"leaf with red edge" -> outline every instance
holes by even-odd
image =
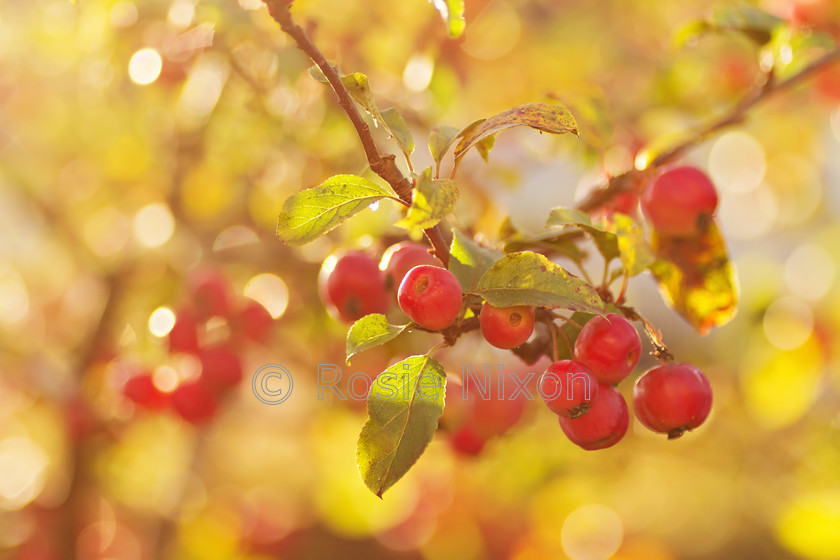
[[[528,126],[537,130],[554,134],[572,133],[578,135],[577,123],[572,115],[564,106],[539,103],[530,103],[515,107],[484,120],[473,123],[463,130],[461,134],[461,139],[454,151],[454,155],[457,161],[471,148],[487,137],[495,134],[505,129],[520,126]],[[485,151],[489,151],[489,146],[485,146]],[[482,154],[486,160],[486,153]]]
[[[695,238],[668,238],[653,234],[651,244],[658,259],[650,268],[657,280],[664,299],[700,333],[706,335],[712,328],[725,324],[735,315],[737,308],[737,286],[734,269],[729,259],[724,241],[715,223],[710,222],[705,232]]]

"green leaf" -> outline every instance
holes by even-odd
[[[656,259],[652,250],[645,239],[643,229],[639,223],[629,216],[619,213],[613,213],[608,227],[616,236],[620,259],[624,268],[630,276],[635,276],[650,267]]]
[[[681,48],[696,42],[702,36],[714,30],[712,26],[707,21],[701,20],[696,21],[692,21],[682,26],[672,37],[672,43],[675,48]]]
[[[492,305],[499,307],[508,307],[520,305],[528,305],[552,308],[563,308],[594,313],[602,313],[605,305],[594,288],[584,281],[568,274],[565,270],[542,255],[529,251],[508,254],[498,261],[482,276],[474,292],[482,297]]]
[[[583,326],[595,315],[587,313],[576,312],[571,315],[570,319],[575,323],[565,322],[560,326],[561,336],[557,344],[557,360],[574,359],[573,352],[574,345],[580,333],[581,329],[577,325]]]
[[[465,4],[464,0],[432,0],[434,6],[440,14],[446,25],[447,31],[451,38],[458,38],[463,32],[465,28],[465,20],[464,18]]]
[[[554,254],[564,256],[575,262],[580,262],[586,257],[586,253],[579,247],[577,241],[581,236],[580,232],[572,231],[559,232],[555,231],[546,231],[533,235],[526,235],[519,233],[514,234],[504,241],[503,249],[506,254],[526,250],[532,250],[545,254]]]
[[[448,126],[437,126],[431,132],[429,138],[429,149],[432,156],[437,165],[439,165],[452,143],[460,132],[457,128]]]
[[[709,20],[709,24],[714,28],[721,30],[741,32],[760,45],[767,43],[771,38],[775,29],[785,24],[784,20],[754,7],[742,4],[738,4],[721,8],[715,11]]]
[[[482,158],[485,162],[485,163],[489,162],[489,153],[495,143],[495,135],[487,136],[475,144],[476,149]]]
[[[356,72],[357,73],[343,75],[340,79],[347,89],[352,98],[368,112],[377,124],[385,124],[385,121],[376,104],[369,83],[368,77],[364,73]]]
[[[405,474],[422,454],[436,431],[439,417],[443,413],[446,378],[445,370],[438,362],[427,356],[412,356],[393,365],[377,376],[371,387],[367,402],[369,417],[361,432],[357,447],[357,464],[364,483],[373,493],[379,497]]]
[[[568,225],[581,225],[592,226],[591,218],[588,213],[580,210],[561,207],[552,208],[546,222],[546,227]]]
[[[735,315],[737,306],[737,290],[734,270],[729,260],[724,241],[715,223],[711,221],[703,233],[693,238],[669,238],[652,235],[652,246],[659,259],[650,268],[658,282],[664,300],[690,323],[700,334],[707,334],[713,327],[725,324]]]
[[[311,77],[316,81],[320,83],[326,84],[330,83],[327,78],[321,69],[317,64],[313,64],[313,65],[309,67],[308,71]],[[340,72],[338,66],[331,62],[327,63],[334,68],[340,76]]]
[[[351,357],[367,349],[384,344],[395,338],[405,330],[408,325],[390,325],[383,314],[369,314],[355,321],[348,332],[346,343],[346,358],[348,365]]]
[[[454,181],[450,179],[431,179],[431,168],[427,168],[418,178],[417,183],[412,192],[412,203],[405,218],[394,224],[410,231],[421,231],[435,226],[451,211],[458,197],[458,190]]]
[[[714,32],[733,32],[740,33],[760,46],[769,42],[777,30],[785,25],[784,20],[757,8],[743,4],[738,4],[721,8],[713,12],[712,16],[704,20],[691,22],[682,27],[675,36],[673,42],[678,47],[695,41],[703,35]]]
[[[465,293],[470,292],[475,288],[479,280],[494,263],[503,257],[502,253],[479,245],[456,229],[452,228],[453,237],[450,250],[450,258],[449,269],[456,277]]]
[[[590,86],[586,91],[571,93],[565,93],[556,100],[561,103],[574,114],[580,130],[584,132],[581,138],[591,150],[600,155],[599,159],[603,157],[603,153],[614,144],[615,125],[610,116],[614,113],[610,108],[606,95],[601,91]]]
[[[580,210],[558,207],[551,210],[546,222],[546,227],[573,226],[578,228],[587,233],[607,262],[620,256],[619,246],[617,237],[614,233],[607,230],[601,226],[593,224],[588,214]]]
[[[406,157],[414,151],[415,145],[412,135],[404,119],[395,108],[390,108],[380,112],[376,103],[366,75],[358,72],[341,76],[341,80],[355,102],[359,104],[374,120],[374,124],[382,125],[395,140]]]
[[[815,33],[810,30],[804,31],[787,27],[782,27],[777,30],[772,39],[765,47],[763,51],[765,55],[772,57],[775,77],[781,80],[799,72],[812,63],[820,56],[834,47],[834,41],[831,36],[821,33]]]
[[[279,218],[276,232],[278,237],[285,242],[292,245],[304,245],[336,227],[348,218],[360,212],[373,203],[384,198],[397,199],[393,192],[367,179],[352,175],[336,175],[316,187],[304,190],[292,196],[285,201]]]
[[[405,121],[400,113],[394,108],[389,108],[382,111],[381,115],[384,121],[386,127],[399,146],[407,158],[415,149],[415,143],[412,135]]]
[[[512,108],[487,119],[472,124],[461,132],[461,139],[455,149],[454,155],[457,161],[463,156],[466,151],[484,138],[505,129],[518,126],[528,126],[542,132],[561,134],[570,132],[576,135],[578,134],[577,125],[573,116],[563,106],[538,103],[530,103]]]

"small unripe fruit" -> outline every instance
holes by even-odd
[[[384,252],[378,267],[384,272],[384,280],[386,289],[396,291],[410,269],[420,265],[443,267],[441,261],[431,254],[426,246],[408,241],[404,241],[391,246]]]
[[[363,252],[359,251],[339,251],[325,259],[319,275],[319,290],[321,298],[326,307],[344,322],[351,323],[364,316],[373,313],[385,313],[389,305],[389,299],[382,280],[382,274],[378,266],[378,262]]]
[[[715,187],[705,173],[694,167],[683,166],[668,169],[661,173],[645,188],[641,201],[643,213],[657,232],[662,236],[675,237],[690,237],[703,231],[711,218],[718,204],[718,197]]]
[[[454,275],[446,269],[428,265],[421,265],[411,269],[404,278],[398,290],[398,300],[400,307],[404,313],[421,327],[431,330],[441,330],[449,326],[459,314],[462,303],[462,294],[460,284]]]
[[[615,387],[609,384],[601,384],[597,396],[590,404],[588,412],[577,418],[559,417],[559,423],[564,433],[573,443],[586,450],[596,450],[611,447],[620,441],[625,434],[629,423],[629,415],[626,403],[622,395]]]
[[[213,392],[200,380],[185,383],[178,386],[172,394],[172,403],[175,410],[183,419],[195,425],[201,424],[209,420],[215,415],[218,405],[216,398]]]
[[[638,362],[641,354],[641,339],[632,324],[619,314],[609,314],[605,316],[596,316],[584,325],[574,345],[574,356],[576,360],[582,362],[589,367],[599,382],[613,384],[619,382],[628,376]]]
[[[709,415],[712,403],[712,391],[710,383],[704,374],[693,365],[684,363],[670,363],[655,367],[647,371],[637,380],[633,394],[634,411],[640,422],[652,431],[668,434],[669,439],[677,438],[685,432],[701,425]]]
[[[482,306],[479,316],[480,327],[484,338],[493,346],[503,349],[509,349],[517,347],[526,342],[533,332],[535,317],[535,309],[530,306],[520,306],[505,308],[498,308],[486,303]]]
[[[588,366],[575,360],[560,360],[550,365],[539,381],[539,393],[550,410],[560,416],[575,418],[583,415],[588,411],[590,403],[596,398],[600,385]]]

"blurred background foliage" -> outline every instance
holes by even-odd
[[[0,558],[255,560],[274,558],[573,559],[671,560],[685,558],[840,559],[840,374],[838,370],[840,230],[840,67],[756,109],[745,124],[704,142],[686,160],[707,170],[721,191],[720,223],[739,274],[742,304],[735,321],[703,338],[663,305],[649,276],[632,283],[628,299],[660,329],[678,358],[696,363],[711,378],[716,398],[710,422],[678,441],[664,441],[633,424],[621,446],[587,453],[565,440],[552,415],[533,402],[521,424],[474,459],[458,458],[440,437],[402,481],[379,501],[364,487],[355,465],[355,442],[364,418],[363,403],[318,397],[315,381],[319,362],[372,374],[436,340],[417,333],[343,363],[345,327],[330,318],[316,296],[319,263],[338,245],[380,250],[401,237],[396,209],[384,204],[301,249],[285,247],[274,238],[275,219],[285,197],[337,173],[364,173],[363,152],[351,126],[326,88],[309,77],[307,60],[284,37],[258,0],[2,0],[0,9]],[[744,97],[760,67],[757,47],[739,34],[716,34],[677,49],[673,37],[685,25],[731,1],[629,2],[618,0],[467,0],[465,37],[450,41],[430,3],[301,0],[293,13],[344,72],[365,71],[381,106],[398,106],[418,139],[414,169],[431,164],[424,138],[436,124],[460,126],[524,102],[556,99],[571,108],[581,127],[581,140],[519,131],[500,136],[487,166],[474,154],[461,165],[455,223],[493,242],[504,216],[525,232],[544,222],[550,206],[573,204],[608,174],[630,169],[640,147],[691,129]],[[136,409],[120,392],[131,368],[179,369],[165,344],[167,311],[190,299],[184,278],[208,265],[222,271],[235,290],[262,303],[275,319],[271,343],[243,353],[245,380],[208,425],[198,429],[173,415]],[[249,375],[264,363],[282,363],[295,375],[295,394],[279,407],[262,404],[252,395]],[[516,371],[528,369],[511,355],[492,350],[473,332],[442,358],[449,372],[460,373],[462,365],[503,362]],[[822,11],[815,21],[837,37],[839,4],[800,1]],[[759,7],[788,18],[797,0],[766,0]]]

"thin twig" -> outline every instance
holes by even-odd
[[[718,132],[733,125],[741,123],[747,118],[748,111],[758,104],[778,93],[788,90],[810,78],[829,66],[840,61],[840,48],[835,48],[790,77],[780,81],[776,81],[772,72],[765,73],[765,79],[758,83],[747,95],[725,114],[710,124],[700,129],[685,140],[655,158],[642,170],[632,169],[610,178],[606,183],[597,188],[577,206],[580,210],[591,211],[600,207],[620,193],[634,190],[645,177],[660,167],[672,161],[689,149],[701,143]]]
[[[321,70],[338,98],[338,103],[347,115],[354,127],[361,142],[371,169],[389,184],[403,201],[411,203],[413,183],[404,176],[395,163],[396,156],[392,154],[381,154],[375,142],[368,126],[343,83],[338,73],[308,36],[305,30],[292,21],[290,9],[293,0],[263,0],[267,6],[271,16],[280,26],[282,30],[294,40],[299,49],[305,53]],[[449,251],[440,227],[436,227],[425,230],[426,235],[433,247],[437,257],[447,266],[449,262]]]

